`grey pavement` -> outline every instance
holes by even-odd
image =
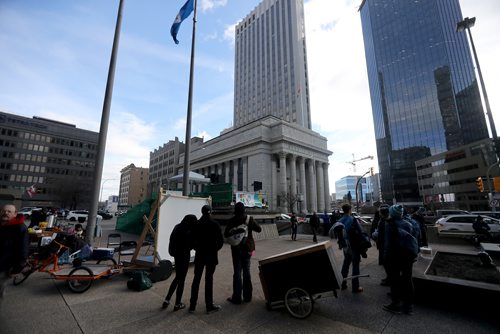
[[[219,255],[219,263],[214,278],[214,301],[222,305],[221,311],[209,315],[205,314],[203,280],[200,288],[199,303],[195,314],[189,314],[186,309],[175,312],[170,308],[162,310],[161,305],[175,273],[168,280],[155,283],[151,289],[140,292],[129,291],[126,286],[127,276],[118,275],[108,279],[97,280],[87,292],[80,294],[71,293],[64,281],[53,280],[47,273],[35,273],[20,286],[9,286],[0,313],[0,333],[160,333],[183,332],[222,333],[332,333],[500,333],[500,323],[498,319],[467,312],[462,312],[455,307],[440,306],[427,303],[417,303],[413,316],[394,315],[383,310],[382,305],[391,302],[387,296],[388,288],[379,285],[380,279],[384,277],[383,269],[377,264],[377,252],[374,246],[369,250],[367,259],[362,259],[361,272],[371,276],[360,280],[365,292],[353,295],[349,289],[338,293],[338,298],[328,296],[316,300],[313,313],[308,319],[300,320],[291,317],[284,309],[267,310],[264,296],[258,274],[258,261],[266,257],[312,244],[312,235],[299,235],[296,241],[291,241],[289,235],[275,239],[257,241],[255,254],[251,266],[254,290],[252,302],[240,305],[232,305],[225,300],[232,292],[232,269],[230,247],[225,244]],[[186,281],[183,300],[188,305],[193,271],[191,265]],[[99,245],[104,246],[107,233],[113,232],[114,220],[103,223],[103,237]],[[340,267],[343,257],[341,251],[335,249],[336,262]],[[446,250],[453,250],[455,246],[446,244]],[[432,245],[435,251],[441,246]],[[319,241],[327,239],[321,236]]]

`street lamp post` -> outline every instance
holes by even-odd
[[[99,197],[99,202],[102,202],[102,196],[104,184],[108,181],[112,180],[116,180],[114,179],[104,179],[101,184],[100,196]]]
[[[461,32],[467,30],[469,37],[477,69],[483,95],[485,101],[486,111],[494,143],[495,152],[498,158],[500,158],[497,141],[497,134],[487,94],[480,66],[475,47],[470,29],[472,27],[475,25],[476,18],[474,17],[471,18],[467,17],[461,21],[457,23],[456,28],[456,32]]]
[[[364,176],[371,172],[372,171],[371,169],[365,173],[359,178],[358,178],[355,189],[356,199],[356,211],[359,215],[359,203],[358,188],[360,181],[360,180],[364,178]]]

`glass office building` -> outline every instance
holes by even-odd
[[[360,9],[378,157],[383,201],[395,200],[406,204],[421,203],[417,181],[415,161],[459,147],[489,137],[466,33],[456,33],[456,23],[463,20],[458,0],[430,0],[408,1],[382,0],[363,0]]]

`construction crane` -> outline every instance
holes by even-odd
[[[356,170],[356,162],[369,159],[373,160],[375,158],[372,156],[367,156],[359,159],[355,159],[354,154],[352,154],[353,158],[353,160],[351,161],[345,162],[351,164],[353,167],[353,171],[355,174]]]

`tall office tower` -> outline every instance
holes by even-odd
[[[289,122],[311,129],[311,123],[305,37],[303,1],[297,0],[264,0],[236,26],[235,51],[234,127],[239,127],[266,116],[274,116]]]
[[[417,1],[363,0],[360,8],[377,149],[381,179],[382,196],[385,201],[394,200],[405,203],[421,203],[416,174],[415,161],[459,147],[489,137],[469,47],[465,33],[456,33],[456,23],[463,20],[458,0],[421,0]]]

